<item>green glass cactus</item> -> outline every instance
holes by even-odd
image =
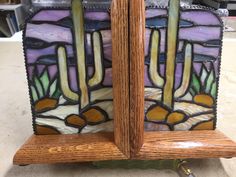
[[[166,81],[164,87],[163,101],[166,106],[172,107],[173,105],[173,92],[174,88],[175,68],[176,59],[177,41],[178,29],[179,23],[178,25],[179,17],[179,6],[180,0],[171,0],[169,4],[168,19],[167,39],[167,50],[166,69],[166,73],[165,78],[166,76]]]
[[[101,39],[100,34],[97,32],[93,32],[92,36],[93,44],[94,61],[95,65],[94,63],[95,71],[92,77],[89,81],[89,86],[93,87],[94,86],[100,83],[101,81],[102,83],[103,75],[103,71],[102,60],[102,56]]]
[[[66,50],[64,46],[59,46],[57,53],[58,55],[58,61],[60,78],[60,83],[62,92],[64,96],[68,99],[75,101],[79,100],[81,109],[85,107],[89,104],[89,95],[88,86],[92,87],[95,86],[101,82],[103,77],[102,53],[101,40],[101,35],[97,32],[93,32],[92,37],[93,43],[93,47],[95,68],[95,72],[91,79],[87,83],[86,76],[87,75],[86,70],[85,44],[84,18],[83,13],[83,8],[82,1],[78,0],[72,0],[72,13],[75,41],[77,60],[78,75],[79,83],[78,83],[80,91],[80,95],[72,91],[69,86],[68,75]]]
[[[179,17],[179,6],[180,0],[171,0],[170,3],[168,15],[168,20],[167,43],[167,52],[166,67],[165,80],[160,74],[158,68],[159,55],[160,37],[160,33],[158,30],[154,30],[152,35],[151,46],[150,64],[149,73],[151,78],[155,86],[163,89],[163,97],[162,99],[164,104],[173,109],[173,102],[174,98],[182,97],[186,92],[190,83],[191,75],[191,70],[193,62],[192,61],[192,49],[193,51],[192,45],[188,43],[185,47],[184,69],[183,73],[183,77],[181,85],[176,91],[174,87],[176,61],[177,41],[178,30],[179,24],[178,25]]]
[[[164,79],[160,76],[158,64],[159,62],[159,54],[160,38],[160,34],[158,30],[154,30],[152,35],[151,46],[150,66],[149,71],[150,76],[153,82],[157,87],[162,88],[164,84]]]
[[[179,0],[171,0],[170,4],[168,16],[167,47],[166,71],[165,75],[165,79],[161,76],[158,70],[159,51],[160,40],[159,42],[160,34],[158,30],[154,30],[152,37],[150,65],[149,72],[151,78],[154,84],[158,87],[163,88],[163,97],[162,99],[164,104],[171,108],[173,107],[173,99],[180,97],[184,95],[190,83],[192,62],[192,45],[188,43],[185,47],[185,55],[183,77],[181,85],[177,90],[174,90],[174,83],[176,58],[177,42],[179,15]],[[99,32],[93,32],[92,36],[93,44],[95,67],[95,72],[90,80],[86,83],[86,74],[85,47],[85,38],[83,14],[83,6],[81,0],[72,0],[72,14],[75,33],[75,40],[77,59],[77,63],[79,83],[80,95],[72,91],[69,86],[67,67],[66,63],[67,59],[66,50],[64,46],[59,46],[58,51],[59,66],[60,82],[62,92],[65,97],[74,101],[80,100],[80,107],[83,108],[89,104],[88,86],[91,87],[95,86],[101,82],[103,77],[102,55],[101,38]]]

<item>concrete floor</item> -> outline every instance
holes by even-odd
[[[31,117],[25,70],[21,44],[20,42],[0,42],[0,115],[1,113],[0,122],[1,126],[0,133],[0,177],[51,177],[55,176],[60,177],[74,177],[78,176],[83,177],[149,177],[159,176],[164,177],[166,176],[171,177],[179,176],[175,172],[168,170],[143,170],[135,169],[131,170],[117,169],[94,169],[87,165],[71,164],[49,165],[32,165],[21,167],[12,165],[12,159],[16,151],[27,139],[32,134],[31,121]],[[224,41],[224,46],[222,64],[222,75],[220,85],[220,95],[218,103],[218,128],[236,142],[236,87],[236,61],[235,59],[236,39],[230,39]],[[236,177],[236,158],[231,159],[220,159],[198,160],[190,160],[190,166],[198,177]]]
[[[225,39],[226,38],[235,38],[236,36],[236,17],[232,16],[234,17],[229,17],[223,18],[223,20],[224,24],[232,30],[233,31],[227,32],[224,34]]]

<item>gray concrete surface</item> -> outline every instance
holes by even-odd
[[[94,169],[87,165],[73,164],[47,165],[32,165],[21,167],[12,165],[12,159],[16,151],[27,139],[32,134],[31,121],[31,117],[29,101],[23,57],[21,43],[11,42],[2,42],[0,45],[0,123],[0,177],[85,177],[154,177],[158,176],[163,177],[173,177],[178,176],[175,172],[168,170],[144,170],[134,169],[130,170],[118,169]],[[226,40],[224,46],[220,88],[220,95],[218,103],[218,128],[235,141],[236,141],[236,56],[235,52],[236,48],[236,40]],[[190,160],[190,166],[195,173],[197,177],[236,177],[236,158],[231,159]]]

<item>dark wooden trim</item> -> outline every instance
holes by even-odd
[[[182,131],[176,132],[178,131],[172,132],[148,132],[144,134],[144,143],[140,151],[134,158],[135,159],[151,160],[156,159],[177,159],[200,158],[224,158],[222,157],[228,158],[236,156],[236,143],[231,140],[222,133],[216,130],[216,131],[211,130],[209,131]]]
[[[129,47],[130,69],[130,126],[130,138],[131,156],[137,153],[140,149],[143,143],[144,123],[144,63],[145,55],[144,57],[145,34],[145,5],[143,0],[130,0],[129,15],[129,24],[130,28],[129,35]]]
[[[117,147],[114,143],[113,133],[98,133],[94,134],[89,134],[67,135],[32,135],[26,143],[18,150],[13,159],[13,163],[17,165],[36,164],[64,163],[73,162],[97,161],[104,160],[114,160],[125,159],[127,158]]]
[[[129,158],[130,153],[129,136],[130,138],[129,131],[129,108],[130,110],[129,103],[129,55],[128,48],[129,44],[128,35],[129,26],[128,17],[128,0],[113,0],[112,3],[111,13],[112,33],[112,71],[113,93],[113,100],[114,128],[114,132],[115,142],[119,149]]]

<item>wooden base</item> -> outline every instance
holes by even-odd
[[[17,152],[14,157],[13,163],[17,165],[32,164],[39,164],[79,162],[90,161],[115,160],[128,159],[117,147],[114,143],[113,133],[98,133],[96,134],[63,135],[32,135],[29,139]],[[132,159],[150,160],[157,159],[176,159],[199,158],[217,158],[224,157],[228,158],[236,156],[236,143],[232,141],[220,132],[218,131],[190,131],[186,132],[148,132],[144,134],[145,140],[140,152]]]
[[[126,159],[126,156],[123,155],[114,143],[113,133],[97,133],[95,134],[89,134],[57,135],[32,135],[24,145],[18,150],[13,159],[13,163],[17,165],[32,164],[40,164],[59,163],[82,162],[90,161],[111,160],[117,160]]]
[[[150,133],[144,133],[144,143],[141,149],[137,155],[136,153],[135,159],[147,159],[151,160],[156,159],[190,159],[196,158],[194,159],[207,158],[227,158],[236,157],[236,143],[231,140],[219,131],[215,130],[216,131],[188,131],[166,132],[158,133],[160,132]]]

